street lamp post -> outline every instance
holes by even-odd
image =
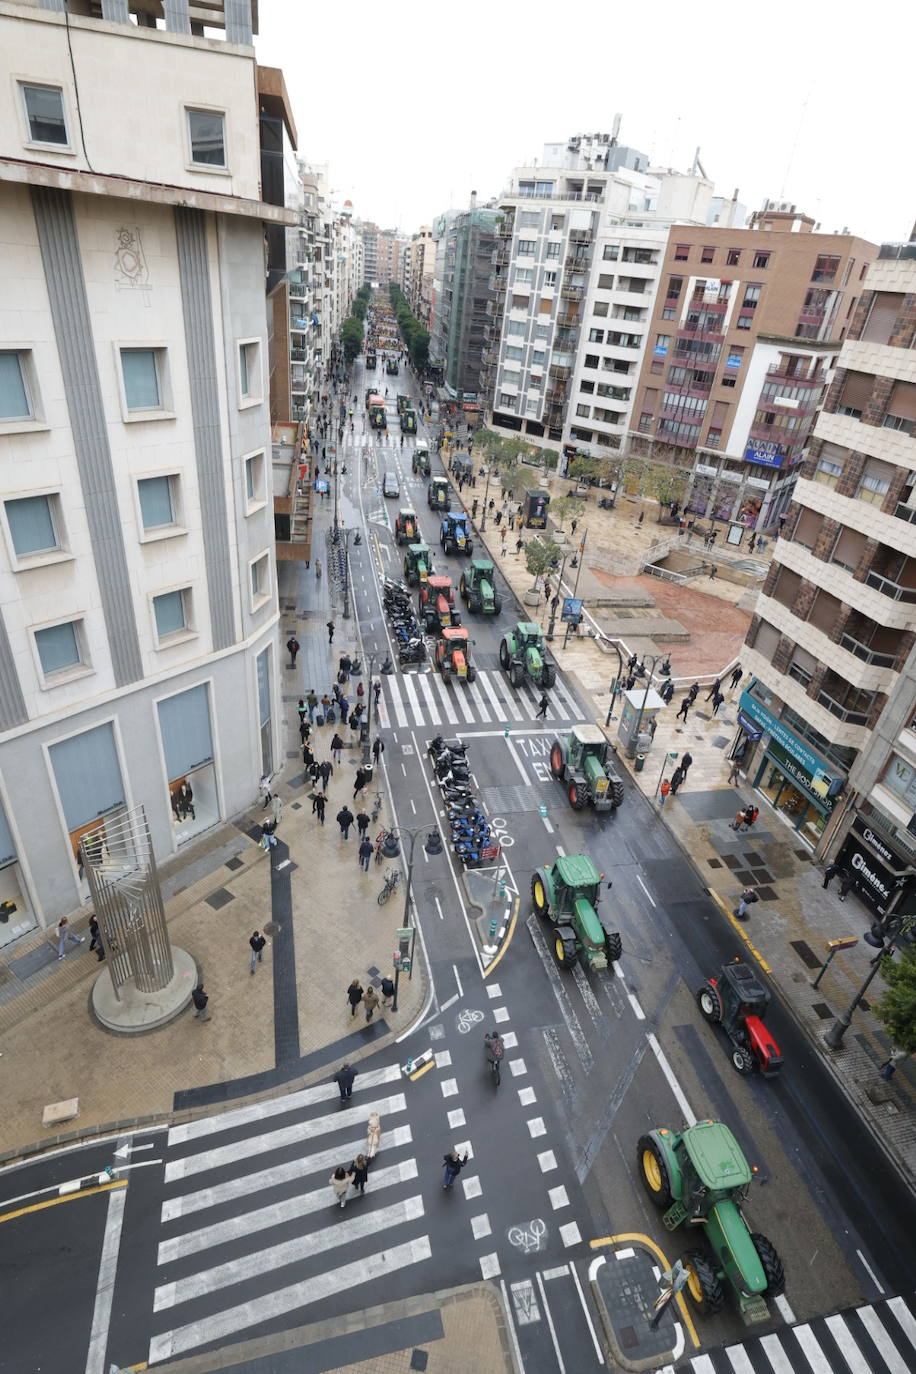
[[[415,847],[417,840],[421,835],[426,834],[424,850],[431,858],[440,855],[443,851],[442,841],[437,827],[432,823],[418,828],[394,827],[388,832],[382,843],[381,851],[383,856],[388,859],[398,858],[401,853],[401,838],[408,839],[409,844],[403,925],[403,929],[410,929],[410,907]],[[400,956],[395,967],[395,987],[391,1010],[398,1011],[398,996],[400,965]],[[412,979],[412,958],[407,978]]]
[[[387,651],[372,650],[369,655],[368,683],[366,719],[362,726],[360,734],[360,740],[362,747],[362,758],[361,762],[364,767],[369,765],[371,748],[370,742],[374,694],[373,687],[373,678],[376,659],[383,656],[387,656]]]
[[[351,534],[355,532],[350,528],[346,528],[338,532],[344,535],[344,567],[343,590],[343,618],[350,619],[349,555],[349,541]]]
[[[654,795],[658,795],[663,779],[665,770],[669,761],[678,758],[678,751],[667,751],[664,755],[662,766]]]
[[[611,690],[611,699],[605,723],[606,729],[613,718],[613,708],[619,689],[621,679],[623,675],[623,658],[619,646],[615,640],[609,640],[617,655],[618,661],[618,671],[617,676]]]
[[[850,1026],[853,1013],[860,1004],[881,967],[884,958],[893,954],[898,939],[916,923],[916,917],[895,917],[885,923],[877,923],[863,937],[864,941],[879,951],[872,960],[870,972],[845,1012],[836,1019],[824,1038],[825,1044],[832,1049],[840,1049],[846,1031]]]
[[[489,487],[493,466],[492,461],[488,460],[486,485],[483,500],[482,516],[480,526],[481,533],[486,532],[487,504],[487,499]]]
[[[560,600],[560,593],[562,589],[562,580],[565,569],[567,554],[564,553],[559,574],[557,581],[557,588],[551,602],[551,611],[546,636],[547,641],[552,641],[554,637],[554,630],[558,605]]]

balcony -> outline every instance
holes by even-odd
[[[551,364],[548,369],[548,374],[551,379],[562,381],[566,381],[570,378],[572,370],[570,367],[561,365]]]
[[[907,504],[903,502],[898,502],[893,513],[895,517],[908,522],[912,524],[916,524],[916,507]]]
[[[585,253],[568,253],[564,263],[565,271],[572,272],[578,271],[587,272],[590,266],[590,256]]]
[[[911,241],[907,243],[886,243],[879,246],[878,259],[916,259],[916,242]]]
[[[561,287],[560,295],[565,299],[578,302],[582,300],[584,295],[584,289],[580,286],[567,285],[565,282]]]
[[[897,663],[897,656],[893,654],[884,654],[872,650],[866,645],[858,641],[848,634],[842,634],[840,641],[841,646],[864,662],[877,667],[895,668]]]
[[[855,725],[868,725],[868,713],[849,710],[844,707],[825,692],[821,690],[817,696],[817,702],[846,724]]]
[[[590,246],[594,238],[591,230],[581,229],[575,229],[570,231],[569,239],[570,243]]]
[[[865,579],[866,585],[875,589],[885,596],[893,600],[908,603],[916,603],[916,588],[902,585],[875,572],[869,572]]]

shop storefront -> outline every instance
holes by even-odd
[[[916,873],[909,858],[898,850],[887,837],[878,833],[863,817],[856,817],[836,860],[842,870],[851,876],[853,889],[875,915],[883,919],[891,909],[897,915],[911,915],[916,911]]]
[[[168,779],[169,797],[174,833],[179,845],[219,822],[220,812],[212,746],[208,689],[205,683],[158,702],[159,723]]]
[[[7,945],[36,928],[37,921],[31,909],[20,871],[16,849],[4,810],[0,806],[0,947]]]
[[[747,689],[742,695],[739,716],[752,723],[760,730],[760,743],[754,762],[752,781],[754,786],[798,833],[800,838],[812,849],[817,845],[845,783],[844,778],[764,707]]]

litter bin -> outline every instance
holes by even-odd
[[[642,772],[644,768],[646,756],[642,753],[637,753],[635,759],[635,772]]]

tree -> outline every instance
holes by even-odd
[[[550,507],[551,514],[558,528],[561,529],[566,519],[578,517],[585,509],[586,504],[584,500],[568,493],[552,501]]]
[[[655,497],[659,504],[658,520],[660,520],[663,508],[670,506],[673,501],[682,502],[685,496],[689,472],[665,463],[654,463],[649,466],[644,484],[647,492]]]
[[[537,583],[537,579],[549,571],[562,557],[562,551],[559,545],[554,541],[539,535],[529,540],[524,549],[524,555],[527,569],[534,579],[533,588]]]
[[[893,958],[885,958],[882,962],[881,972],[887,986],[881,1001],[875,1007],[876,1014],[887,1030],[895,1046],[909,1054],[916,1054],[916,948],[912,945]]]
[[[352,315],[344,321],[340,331],[340,337],[347,363],[352,363],[361,350],[363,342],[363,326],[360,320]]]
[[[567,468],[567,476],[577,481],[588,483],[598,480],[600,473],[600,464],[599,460],[584,455],[580,455],[570,461]]]

